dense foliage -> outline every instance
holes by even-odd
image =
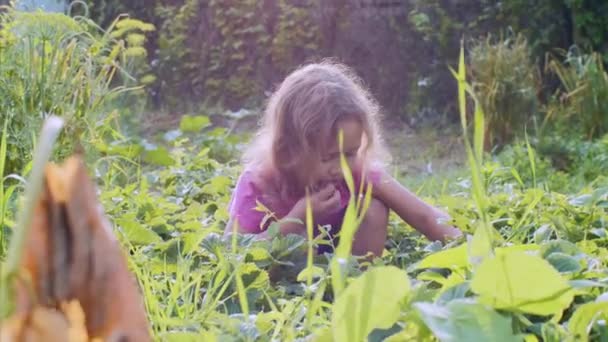
[[[389,236],[383,257],[364,262],[348,256],[349,245],[341,244],[335,254],[313,255],[314,242],[294,235],[263,241],[244,235],[222,235],[228,216],[227,207],[240,167],[234,161],[248,138],[212,124],[208,115],[184,115],[174,128],[152,138],[126,135],[117,118],[122,110],[108,111],[109,103],[92,105],[89,101],[101,89],[111,93],[115,87],[106,73],[119,71],[127,59],[119,59],[112,53],[141,56],[142,33],[152,29],[141,21],[119,21],[108,30],[90,32],[86,22],[60,15],[9,12],[2,25],[3,39],[19,33],[30,39],[3,40],[0,56],[13,56],[10,63],[0,63],[0,85],[11,95],[0,101],[0,113],[14,113],[4,118],[0,146],[0,254],[3,258],[12,230],[23,183],[28,175],[29,151],[36,146],[33,136],[45,111],[74,119],[62,136],[56,159],[71,151],[74,129],[91,133],[86,148],[89,168],[99,187],[99,199],[128,255],[131,267],[141,287],[154,334],[161,340],[273,341],[278,340],[466,341],[471,340],[516,341],[607,340],[608,287],[608,192],[606,138],[600,102],[591,101],[604,95],[604,74],[596,59],[558,60],[550,66],[566,84],[566,95],[559,91],[546,111],[554,114],[542,125],[493,156],[483,152],[487,123],[504,114],[515,123],[521,113],[506,113],[502,95],[531,86],[524,72],[489,77],[487,83],[468,83],[467,68],[474,74],[482,65],[466,65],[462,53],[449,83],[457,97],[451,99],[459,111],[468,166],[462,177],[446,179],[442,191],[424,193],[426,200],[447,210],[467,236],[446,246],[426,240],[392,215],[390,219]],[[175,52],[166,57],[180,64],[191,57],[179,35],[158,33]],[[496,46],[489,43],[477,51],[477,64],[490,60],[508,70],[503,62],[511,57],[495,58]],[[231,67],[242,64],[245,69],[251,55],[245,55],[234,64],[216,64],[218,75],[247,75],[250,71]],[[492,84],[492,78],[500,78],[502,89],[494,99],[481,96],[480,84]],[[273,45],[275,58],[293,58],[289,37],[283,45]],[[572,117],[589,123],[580,125],[581,134],[564,135],[558,128],[574,124]],[[246,47],[226,45],[220,38],[211,51],[248,51]],[[156,26],[168,32],[186,32],[188,26],[166,22]],[[245,34],[230,20],[221,26],[232,35]],[[49,57],[73,58],[67,66],[47,62]],[[216,89],[238,90],[241,85],[227,80]],[[278,2],[290,16],[304,20],[303,12],[288,12],[287,2]],[[238,2],[255,13],[258,2]],[[242,21],[253,20],[248,15],[224,13]],[[224,10],[215,1],[204,3],[218,12]],[[166,11],[164,16],[177,13],[185,18],[193,12]],[[349,221],[357,220],[352,202]],[[57,31],[65,34],[35,36],[31,35]],[[342,231],[352,233],[355,225],[346,225]],[[427,2],[441,10],[443,2]],[[42,31],[35,24],[51,25]],[[27,145],[12,145],[18,138]],[[185,6],[188,1],[165,6]],[[522,61],[530,55],[520,50]],[[258,39],[256,30],[247,33]]]
[[[22,172],[31,155],[33,133],[39,130],[42,119],[50,113],[62,116],[68,123],[68,132],[61,143],[61,152],[73,148],[77,141],[74,137],[82,136],[83,140],[90,140],[99,133],[94,129],[97,121],[107,116],[108,107],[104,105],[126,89],[124,79],[128,80],[130,65],[146,57],[146,52],[142,46],[145,39],[142,34],[154,28],[135,19],[123,19],[115,21],[107,30],[102,30],[94,23],[87,19],[70,17],[57,13],[27,12],[8,10],[0,13],[0,109],[0,118],[11,136],[7,147],[6,168],[7,173]]]

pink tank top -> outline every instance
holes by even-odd
[[[240,175],[232,195],[229,206],[229,213],[231,218],[238,223],[241,232],[255,234],[263,232],[273,220],[273,217],[268,218],[268,213],[260,210],[259,202],[273,214],[275,218],[280,219],[287,215],[300,198],[285,198],[285,196],[279,196],[277,191],[269,190],[269,184],[260,184],[259,178],[255,171],[247,170]],[[341,209],[335,213],[321,220],[316,220],[316,225],[329,225],[332,227],[331,232],[335,232],[340,228],[344,214],[350,198],[350,193],[344,180],[336,185],[341,195]],[[380,173],[377,171],[368,172],[367,179],[375,187],[378,183],[380,179]],[[358,191],[360,184],[360,177],[354,173],[355,187],[355,191]],[[318,233],[317,226],[314,233]],[[277,183],[275,187],[279,187]]]

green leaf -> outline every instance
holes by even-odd
[[[203,186],[202,191],[209,194],[215,195],[219,193],[223,193],[227,191],[232,184],[232,180],[226,176],[216,176],[211,179],[209,183]]]
[[[314,332],[311,340],[315,342],[333,342],[332,337],[332,332],[330,328],[324,327],[326,328],[321,328]]]
[[[464,299],[467,293],[470,289],[470,282],[462,282],[462,283],[449,287],[441,293],[441,295],[437,298],[436,302],[439,304],[444,303],[448,303],[455,300],[460,299]]]
[[[587,342],[589,332],[593,324],[601,317],[604,319],[608,319],[608,301],[603,301],[598,298],[597,302],[586,303],[579,306],[573,314],[568,323],[568,329],[576,338]]]
[[[474,145],[475,155],[477,162],[481,164],[483,159],[484,144],[485,136],[485,118],[480,104],[475,99],[474,122]]]
[[[511,319],[501,315],[490,308],[471,299],[457,299],[444,306],[439,304],[425,303],[421,302],[414,305],[421,315],[423,320],[428,327],[439,340],[447,342],[452,341],[491,341],[500,342],[521,341],[521,337],[514,335],[511,326]]]
[[[571,256],[560,252],[556,252],[551,254],[547,256],[546,260],[550,263],[561,273],[574,273],[580,271],[582,268],[578,260]]]
[[[469,248],[468,253],[470,260],[471,264],[477,264],[487,257],[491,255],[492,251],[492,237],[488,235],[488,231],[482,223],[476,229],[474,234],[472,238],[468,243]]]
[[[375,328],[388,329],[398,320],[400,312],[400,301],[409,293],[410,285],[406,272],[394,266],[384,266],[371,269],[351,282],[335,301],[332,317],[333,336],[335,341],[363,341]]]
[[[130,144],[126,145],[113,145],[109,146],[107,150],[107,154],[112,155],[120,155],[131,159],[135,158],[141,154],[144,148],[138,144]]]
[[[196,332],[198,333],[190,332],[182,332],[177,331],[173,332],[168,332],[162,335],[162,340],[169,342],[186,342],[193,341],[191,342],[200,341],[208,341],[210,342],[217,341],[217,336],[210,332]]]
[[[184,132],[197,132],[206,127],[210,126],[210,119],[206,116],[196,116],[184,115],[180,122],[180,130]]]
[[[247,260],[254,261],[260,261],[267,260],[271,258],[271,256],[268,250],[260,247],[254,247],[256,248],[252,248],[247,251],[248,256]]]
[[[325,271],[321,268],[317,266],[311,266],[313,267],[308,267],[304,269],[298,274],[297,279],[298,282],[302,282],[306,281],[309,275],[313,278],[318,278],[322,277],[325,273]]]
[[[196,252],[199,248],[200,244],[204,238],[209,232],[205,230],[199,230],[199,231],[184,233],[182,237],[184,242],[183,253],[187,255],[188,253]]]
[[[479,266],[472,280],[471,285],[472,290],[480,296],[481,302],[491,305],[495,308],[502,309],[516,310],[537,315],[551,315],[560,312],[570,304],[573,298],[573,292],[571,287],[563,277],[545,260],[539,257],[520,252],[513,251],[505,252],[497,250],[496,256],[488,258]]]
[[[162,147],[158,147],[158,148],[150,150],[146,150],[143,154],[143,161],[149,163],[156,164],[162,166],[170,166],[174,165],[175,161],[170,155],[166,148]]]
[[[441,252],[434,253],[428,256],[423,259],[416,265],[416,269],[433,268],[451,268],[449,269],[462,268],[467,267],[468,263],[467,256],[467,244],[462,244],[457,247],[452,248],[440,251]]]
[[[590,194],[583,194],[570,200],[569,203],[574,206],[587,206],[592,204],[594,199],[592,195]]]
[[[267,272],[259,268],[253,263],[246,263],[241,266],[241,274],[243,281],[243,283],[247,289],[252,288],[264,288],[268,286],[269,282],[269,277]]]
[[[559,252],[568,255],[574,256],[583,252],[573,243],[569,241],[563,240],[554,240],[543,244],[541,248],[541,256],[546,259],[550,254]]]
[[[537,243],[541,243],[545,241],[549,240],[550,237],[552,233],[552,230],[549,225],[543,225],[537,229],[534,233],[534,241]]]
[[[116,223],[121,227],[121,229],[130,243],[135,244],[140,244],[144,245],[156,243],[160,243],[162,240],[158,235],[151,230],[146,228],[134,219],[124,218],[116,219]]]

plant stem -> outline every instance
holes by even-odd
[[[6,264],[3,268],[1,281],[4,288],[9,289],[10,285],[9,281],[11,276],[17,272],[22,255],[27,235],[30,228],[34,213],[36,202],[42,190],[45,166],[50,158],[53,148],[54,143],[62,128],[64,123],[63,119],[51,114],[46,120],[42,129],[34,155],[33,163],[29,179],[26,185],[24,206],[19,213],[16,228],[10,243]],[[10,300],[10,296],[7,298],[1,302],[6,303]]]

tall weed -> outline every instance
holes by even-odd
[[[584,135],[589,139],[596,138],[608,132],[608,75],[604,68],[604,61],[599,53],[581,54],[576,48],[556,56],[548,57],[547,70],[557,75],[564,89],[558,91],[556,98],[549,106],[545,123],[554,120],[560,124],[565,125],[571,129],[574,121],[582,130]],[[562,62],[560,56],[566,55]]]
[[[59,156],[70,153],[81,137],[87,138],[98,133],[96,123],[108,111],[104,106],[116,95],[128,89],[116,83],[121,79],[116,75],[129,76],[124,67],[129,59],[144,54],[142,34],[152,29],[150,25],[131,19],[118,18],[108,30],[102,30],[89,20],[81,17],[70,17],[60,13],[22,12],[7,7],[0,15],[0,119],[11,122],[7,129],[9,137],[5,166],[8,173],[16,172],[20,173],[31,156],[34,138],[31,133],[40,130],[42,121],[50,114],[61,116],[66,122],[66,132],[60,139],[58,148]]]
[[[531,57],[531,51],[525,38],[520,35],[504,39],[494,40],[491,36],[474,42],[470,52],[470,68],[471,82],[485,115],[486,127],[486,138],[484,142],[484,148],[487,152],[495,145],[503,145],[510,142],[526,125],[531,123],[532,117],[536,114],[538,103],[536,94],[539,83],[538,71]]]

